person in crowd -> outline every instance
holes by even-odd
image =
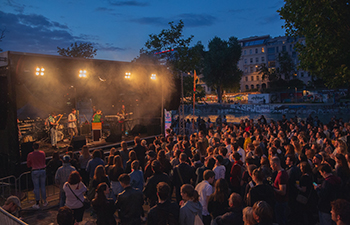
[[[145,163],[146,149],[145,147],[141,145],[141,140],[139,136],[136,136],[134,139],[135,146],[133,148],[134,152],[135,151],[137,158],[139,161],[140,165],[142,168],[143,170],[145,167]]]
[[[111,190],[112,190],[114,195],[118,195],[119,193],[123,191],[123,190],[118,180],[120,175],[124,173],[124,171],[121,157],[118,155],[117,155],[112,158],[114,158],[114,162],[113,166],[111,166],[109,171],[108,176],[109,177]]]
[[[34,189],[35,201],[36,201],[35,205],[32,206],[33,209],[39,209],[40,207],[40,192],[41,194],[41,198],[43,201],[43,205],[45,208],[48,204],[46,197],[46,189],[45,185],[46,179],[46,161],[45,152],[40,150],[39,149],[39,142],[34,142],[33,147],[34,151],[28,154],[27,159],[27,167],[32,169],[31,170],[31,175],[33,183]]]
[[[243,219],[244,225],[255,225],[257,223],[254,218],[253,212],[253,208],[251,207],[245,207],[243,210]]]
[[[100,165],[105,166],[105,162],[101,159],[101,154],[99,150],[94,150],[92,154],[92,159],[89,160],[87,164],[86,170],[89,175],[90,180],[92,178],[93,178],[95,171],[96,167]]]
[[[96,193],[96,189],[99,184],[104,182],[108,184],[109,188],[110,186],[110,181],[105,172],[105,169],[103,165],[98,165],[95,170],[95,172],[93,178],[90,182],[88,194],[88,196],[87,196],[90,201],[94,198]]]
[[[140,169],[139,162],[138,160],[134,160],[131,165],[132,169],[132,171],[133,172],[129,173],[130,179],[130,183],[131,187],[132,187],[139,190],[143,190],[144,186],[144,177],[143,173]]]
[[[325,180],[321,183],[323,184],[315,185],[314,187],[317,193],[319,198],[318,203],[318,208],[320,225],[324,225],[333,223],[332,222],[331,215],[331,202],[335,200],[339,197],[339,192],[341,188],[341,179],[338,177],[332,174],[332,170],[328,163],[323,163],[319,166],[319,170],[321,175],[324,179]]]
[[[124,170],[126,167],[126,163],[129,159],[129,152],[127,144],[125,141],[122,141],[121,144],[121,148],[120,153],[122,158],[123,166]]]
[[[211,219],[214,220],[215,218],[224,214],[228,211],[229,207],[228,198],[229,200],[229,193],[228,182],[224,179],[218,179],[215,183],[214,193],[210,195],[209,199],[208,200],[208,211],[211,215]]]
[[[257,221],[256,225],[272,225],[273,223],[273,211],[270,205],[264,201],[260,201],[253,204],[253,216],[255,220],[256,221]]]
[[[196,180],[195,185],[199,185],[197,184],[200,183],[203,179],[203,173],[207,170],[212,170],[214,168],[215,164],[215,159],[213,158],[206,158],[204,162],[204,165],[201,167],[197,168],[197,170],[195,172]]]
[[[297,185],[297,181],[299,181],[301,176],[301,172],[299,168],[296,164],[295,154],[288,154],[287,153],[285,162],[286,166],[286,170],[288,175],[288,204],[290,209],[290,213],[289,216],[291,221],[295,220],[295,219],[300,218],[296,215],[300,214],[296,211],[298,211],[298,206],[296,200],[298,193]]]
[[[182,199],[180,203],[181,209],[180,207],[179,220],[179,224],[182,225],[193,225],[195,222],[196,218],[202,220],[202,206],[199,201],[199,197],[198,193],[191,184],[185,184],[181,186],[181,195]]]
[[[147,163],[145,167],[144,168],[144,180],[147,181],[147,179],[153,175],[152,164],[153,161],[156,160],[157,155],[156,154],[153,150],[151,150],[147,152]]]
[[[97,225],[116,225],[116,221],[114,215],[116,208],[113,199],[106,197],[110,195],[109,194],[110,189],[106,183],[101,183],[97,186],[96,190],[96,194],[95,198],[92,200],[92,205],[97,215],[97,222],[96,220]]]
[[[179,205],[174,202],[172,202],[170,198],[171,190],[170,186],[165,182],[161,182],[157,184],[157,193],[158,203],[148,211],[147,225],[178,225],[179,223]]]
[[[46,170],[47,175],[48,183],[53,183],[57,169],[63,165],[63,163],[61,159],[60,158],[59,153],[58,151],[54,151],[52,155],[52,159],[47,163]]]
[[[204,180],[198,184],[195,188],[199,195],[199,201],[201,204],[203,209],[202,210],[202,218],[204,225],[210,225],[211,221],[211,217],[208,211],[208,204],[209,198],[214,191],[212,185],[210,185],[214,182],[215,178],[215,173],[211,170],[206,170],[203,175]]]
[[[160,150],[157,155],[157,160],[160,162],[162,171],[168,175],[169,175],[173,167],[172,166],[170,163],[170,161],[166,158],[166,154],[165,150]]]
[[[343,225],[350,224],[350,203],[347,201],[343,199],[337,199],[331,203],[331,216],[333,221],[338,225]]]
[[[184,184],[190,184],[192,180],[193,182],[194,177],[194,173],[193,169],[187,162],[187,156],[185,153],[181,153],[179,158],[180,162],[180,164],[176,166],[173,170],[173,177],[172,181],[174,186],[175,186],[175,190],[177,202],[180,202],[181,198],[180,191],[181,186]]]
[[[221,216],[219,216],[213,221],[215,221],[214,224],[216,223],[218,225],[229,225],[233,223],[233,220],[235,225],[241,225],[245,224],[243,223],[242,204],[242,197],[237,193],[232,193],[229,198],[229,207],[230,205],[229,212],[228,212]]]
[[[109,170],[111,166],[112,167],[114,163],[114,155],[109,155],[107,158],[107,164],[105,166],[105,170],[107,174],[109,174]]]
[[[222,165],[224,160],[223,156],[219,155],[215,155],[214,158],[216,162],[215,163],[215,167],[214,165],[213,171],[215,174],[215,180],[221,179],[219,178],[225,179],[226,169],[224,165]]]
[[[60,225],[74,225],[75,223],[74,212],[69,207],[65,206],[59,208],[57,216],[57,224]]]
[[[72,171],[70,175],[67,182],[63,185],[63,189],[65,193],[66,198],[66,202],[65,205],[73,211],[74,218],[77,223],[79,223],[83,220],[84,208],[84,194],[87,190],[86,186],[85,186],[81,180],[81,177],[78,171]]]
[[[89,161],[92,157],[89,151],[89,149],[87,145],[84,145],[82,148],[81,153],[79,157],[79,163],[80,167],[79,172],[82,178],[82,180],[85,185],[89,185],[89,175],[87,171],[87,165]]]
[[[55,184],[59,187],[60,191],[60,197],[59,206],[61,207],[65,205],[65,200],[66,198],[65,193],[63,190],[63,185],[67,182],[71,172],[76,171],[76,170],[70,163],[70,156],[68,155],[64,155],[63,158],[63,166],[59,167],[55,175]]]
[[[119,177],[119,181],[122,186],[124,190],[123,192],[118,194],[116,202],[115,201],[115,206],[118,211],[119,221],[120,219],[121,224],[133,225],[137,225],[141,224],[141,218],[144,214],[143,209],[144,200],[142,192],[131,187],[130,184],[130,176],[127,174],[123,174]]]
[[[21,203],[20,199],[16,196],[13,196],[13,195],[7,198],[2,208],[3,209],[9,213],[17,217],[19,217],[19,211],[21,208]]]
[[[276,220],[279,225],[285,225],[287,222],[287,217],[288,195],[288,178],[289,180],[288,174],[281,166],[281,162],[279,156],[275,156],[271,158],[271,162],[270,162],[272,170],[277,172],[277,175],[274,181],[273,186],[276,201],[275,206],[275,210]]]
[[[125,173],[131,173],[132,169],[131,165],[133,161],[137,160],[137,156],[135,151],[133,150],[132,149],[129,153],[129,160],[126,162]]]
[[[157,202],[157,184],[161,182],[164,182],[170,185],[170,180],[167,174],[162,172],[160,163],[158,160],[154,160],[152,163],[152,168],[153,174],[147,181],[143,190],[143,194],[145,195],[148,200],[150,207],[153,207]]]
[[[274,192],[271,186],[267,184],[264,183],[265,178],[262,169],[258,168],[252,172],[252,178],[255,183],[254,187],[250,188],[247,198],[247,206],[251,206],[252,207],[255,203],[256,202],[260,201],[264,201],[268,203],[271,207],[274,207],[275,203],[275,199]]]
[[[242,161],[240,160],[241,156],[238,152],[234,152],[236,153],[233,153],[234,163],[231,169],[230,176],[230,182],[232,189],[233,192],[240,193],[241,191],[241,186],[240,184],[242,177],[243,172],[245,169]]]

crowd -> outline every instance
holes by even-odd
[[[297,118],[287,119],[284,115],[280,120],[267,122],[263,115],[258,121],[244,119],[238,124],[232,124],[225,121],[218,121],[199,127],[199,132],[188,136],[176,135],[169,128],[165,136],[159,136],[151,144],[135,136],[135,146],[129,150],[125,142],[121,143],[121,150],[111,149],[107,158],[102,150],[94,150],[91,155],[87,146],[83,147],[79,156],[73,154],[72,149],[68,149],[62,160],[57,155],[45,166],[45,153],[41,151],[38,144],[34,144],[34,151],[28,155],[27,165],[31,168],[36,202],[33,208],[40,209],[40,199],[43,206],[47,205],[45,190],[46,173],[54,175],[54,181],[60,188],[60,206],[58,220],[58,224],[70,224],[81,222],[85,209],[91,205],[97,218],[97,224],[115,224],[119,222],[124,225],[131,224],[177,224],[184,225],[203,224],[207,225],[236,224],[317,224],[333,224],[350,224],[350,157],[347,149],[350,144],[350,124],[334,118],[326,124],[310,116],[304,121]],[[144,203],[151,207],[148,212],[144,212]]]

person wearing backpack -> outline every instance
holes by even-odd
[[[203,225],[202,218],[202,206],[200,202],[199,201],[199,195],[192,185],[188,184],[185,184],[181,186],[181,191],[180,191],[182,199],[183,199],[180,203],[181,209],[180,207],[179,224],[182,225]]]
[[[242,161],[240,160],[241,156],[238,152],[233,153],[234,163],[231,169],[230,176],[230,181],[231,187],[233,192],[238,193],[240,193],[241,189],[240,182],[242,177],[243,171],[244,173],[245,168]]]

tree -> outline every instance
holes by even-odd
[[[258,68],[258,73],[262,75],[262,79],[264,80],[268,80],[269,84],[270,89],[282,89],[294,84],[294,82],[287,82],[289,81],[296,80],[294,79],[291,80],[296,71],[295,64],[294,64],[292,59],[288,53],[289,52],[283,51],[278,55],[277,60],[279,66],[276,68],[268,68],[265,64],[261,64]]]
[[[194,80],[193,76],[184,76],[184,97],[185,99],[189,99],[189,102],[192,103],[193,101],[193,97],[194,89],[193,91],[194,83],[193,85]],[[205,97],[205,92],[204,88],[200,85],[196,83],[196,90],[195,92],[196,96],[196,100],[197,102],[204,97]],[[197,81],[198,83],[198,80]]]
[[[285,21],[286,35],[302,39],[304,38],[305,42],[300,42],[296,44],[296,49],[299,53],[300,67],[301,68],[310,72],[318,77],[323,79],[328,87],[338,87],[342,86],[350,81],[350,26],[350,7],[349,0],[326,1],[312,0],[285,0],[284,6],[278,12]]]
[[[81,58],[85,58],[90,59],[95,57],[97,49],[94,49],[91,43],[79,43],[78,45],[76,41],[75,43],[70,45],[71,46],[66,49],[64,48],[57,47],[59,55],[63,56]]]
[[[2,42],[2,40],[5,36],[5,28],[4,30],[0,30],[0,34],[1,32],[0,37],[0,42]],[[0,47],[0,52],[2,52],[3,51]]]
[[[240,79],[241,81],[242,71],[238,70],[237,64],[241,56],[241,47],[238,42],[237,38],[231,36],[228,41],[222,40],[218,37],[214,37],[208,44],[208,52],[205,53],[204,58],[203,79],[209,87],[211,87],[217,91],[218,98],[218,102],[221,103],[223,91],[226,89],[230,89],[235,86],[239,86]]]
[[[203,51],[203,46],[199,43],[194,47],[190,48],[190,44],[193,38],[193,35],[184,39],[183,34],[184,23],[180,19],[179,23],[174,25],[174,22],[169,22],[170,29],[163,29],[158,35],[154,34],[149,35],[149,39],[145,44],[145,48],[141,49],[140,53],[143,54],[153,55],[157,57],[159,61],[166,64],[169,67],[177,74],[183,72],[187,73],[193,71],[200,62],[201,58],[201,51]]]

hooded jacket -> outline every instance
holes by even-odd
[[[182,225],[192,225],[194,224],[195,216],[198,214],[201,219],[202,219],[202,206],[199,201],[197,202],[195,202],[188,200],[180,209],[179,224]]]

